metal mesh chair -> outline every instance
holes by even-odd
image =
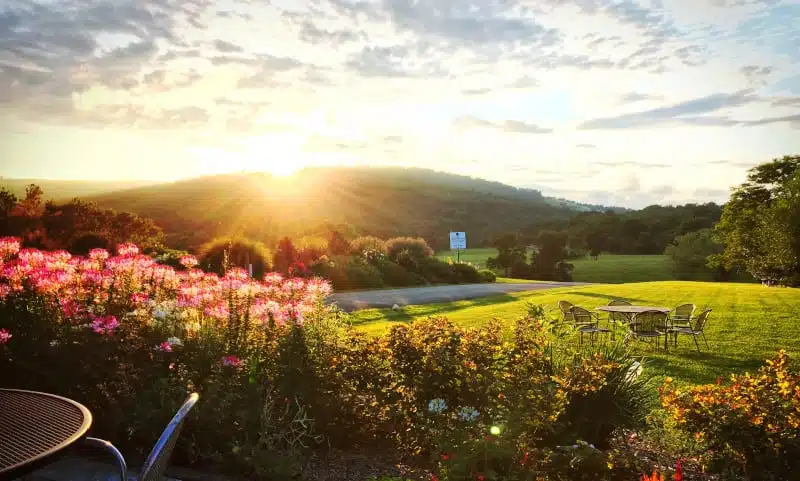
[[[32,481],[71,481],[79,479],[86,481],[162,481],[166,479],[164,475],[171,455],[188,412],[192,409],[200,396],[196,393],[192,393],[173,417],[159,438],[146,460],[139,475],[129,474],[126,462],[122,454],[110,442],[96,438],[88,437],[84,440],[88,446],[99,448],[111,454],[115,458],[117,464],[115,472],[110,473],[107,464],[80,458],[67,458],[53,463],[29,476]]]
[[[671,315],[670,320],[671,326],[674,327],[690,328],[691,327],[690,323],[693,315],[696,308],[695,304],[688,303],[680,305],[675,308],[674,314]]]
[[[640,340],[647,339],[660,339],[661,336],[667,336],[667,324],[668,314],[664,312],[651,310],[649,311],[644,311],[635,315],[630,325],[631,329],[628,335]]]
[[[614,312],[609,312],[608,318],[610,323],[625,325],[629,324],[632,318],[632,314],[628,313]],[[606,305],[611,306],[628,306],[633,305],[629,302],[624,300],[612,300]]]
[[[599,326],[599,318],[597,314],[578,306],[572,306],[570,310],[573,321],[573,325],[580,334],[580,344],[582,345],[584,334],[590,334],[592,343],[593,345],[595,335],[599,333],[608,333],[613,331]]]
[[[571,308],[575,306],[570,302],[563,300],[558,301],[558,306],[562,314],[562,321],[567,322],[573,322]]]
[[[708,349],[709,345],[704,334],[704,328],[712,309],[706,309],[697,316],[694,320],[694,325],[689,327],[673,327],[668,331],[674,335],[674,343],[677,347],[677,339],[679,334],[690,335],[693,337],[698,352],[700,352],[699,344],[697,340],[697,336],[702,336]]]

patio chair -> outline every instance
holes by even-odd
[[[633,337],[639,340],[648,339],[656,339],[658,345],[661,336],[667,336],[667,324],[668,314],[664,312],[651,310],[638,313],[634,316],[630,325],[630,329],[628,336]]]
[[[121,481],[161,481],[165,479],[164,474],[187,415],[199,399],[198,393],[192,393],[173,417],[159,438],[147,457],[138,476],[134,474],[129,474],[126,462],[122,454],[110,442],[97,438],[89,437],[85,438],[86,445],[100,448],[110,453],[116,462],[116,472],[110,474],[105,464],[93,463],[78,459],[67,459],[55,463],[31,475],[31,480],[42,481],[55,481],[79,479],[86,480]]]
[[[706,309],[699,314],[694,320],[694,325],[689,327],[673,327],[668,331],[674,335],[674,343],[677,347],[677,339],[679,334],[690,335],[693,337],[698,352],[700,352],[699,344],[697,340],[697,336],[702,336],[708,349],[709,345],[704,334],[704,328],[712,309]]]
[[[567,322],[573,322],[572,314],[570,309],[575,305],[569,302],[564,300],[558,301],[558,306],[562,314],[562,321]]]
[[[690,328],[692,316],[696,308],[695,304],[688,303],[680,305],[675,308],[674,313],[670,317],[670,321],[671,327]]]
[[[595,335],[599,333],[614,333],[609,329],[599,327],[599,317],[597,314],[578,306],[573,306],[570,310],[573,321],[573,325],[580,334],[580,344],[582,345],[584,334],[590,334],[593,345]]]

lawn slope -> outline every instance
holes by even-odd
[[[480,325],[495,317],[509,323],[525,312],[527,302],[543,305],[551,317],[558,317],[557,301],[563,299],[590,309],[607,304],[610,299],[623,298],[637,304],[673,307],[684,302],[694,302],[699,309],[712,308],[713,312],[707,327],[707,335],[712,349],[703,348],[699,354],[690,338],[682,338],[677,349],[668,353],[656,352],[648,345],[637,345],[636,350],[648,357],[652,371],[661,376],[669,375],[680,381],[692,383],[712,382],[731,373],[755,369],[779,349],[784,348],[791,354],[800,354],[800,289],[769,288],[754,284],[714,283],[669,281],[612,285],[598,285],[509,294],[480,299],[422,306],[410,306],[399,312],[375,309],[359,311],[353,314],[354,323],[358,328],[371,333],[383,332],[393,324],[431,316],[444,316],[460,324],[470,326]]]

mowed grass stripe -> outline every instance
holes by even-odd
[[[592,310],[616,298],[627,299],[635,304],[673,307],[686,302],[696,303],[699,312],[706,308],[714,309],[705,332],[712,348],[708,349],[701,343],[701,354],[696,352],[694,343],[690,337],[681,336],[677,350],[670,346],[670,353],[655,352],[650,345],[636,343],[635,351],[649,358],[652,370],[659,376],[671,376],[685,383],[715,382],[718,377],[726,378],[730,373],[756,369],[779,349],[784,348],[791,355],[800,354],[800,289],[769,288],[754,284],[668,281],[611,285],[597,285],[518,293],[440,304],[408,306],[398,313],[388,309],[369,309],[353,313],[353,321],[357,328],[375,334],[383,333],[394,324],[432,316],[443,316],[461,325],[468,326],[482,325],[492,318],[498,318],[510,326],[516,318],[524,314],[527,302],[543,305],[551,318],[558,318],[557,301],[563,299]]]
[[[673,280],[672,264],[668,256],[660,255],[629,255],[601,254],[597,261],[587,257],[579,259],[570,259],[566,262],[574,264],[573,280],[577,282],[606,283],[622,283]],[[461,250],[460,259],[474,264],[479,267],[485,267],[487,258],[497,256],[497,250],[492,247]],[[456,251],[443,251],[436,254],[436,257],[445,260],[449,258],[456,259]]]

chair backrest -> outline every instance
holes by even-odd
[[[713,309],[706,309],[699,314],[695,319],[695,323],[691,330],[702,332],[709,316]]]
[[[169,460],[178,438],[185,419],[188,413],[199,399],[198,393],[192,393],[188,397],[181,408],[177,412],[161,435],[153,448],[149,454],[142,468],[139,481],[161,481],[168,466]]]
[[[571,309],[574,305],[568,301],[562,300],[558,302],[558,306],[562,314],[562,320],[567,321],[572,320],[572,316]]]
[[[696,308],[695,304],[688,303],[680,305],[675,308],[675,312],[672,316],[673,320],[685,321],[689,321],[694,312]]]
[[[667,322],[668,315],[664,312],[650,310],[652,311],[644,311],[636,314],[633,319],[633,323],[632,327],[635,332],[646,332],[665,331]]]
[[[584,308],[578,306],[574,306],[570,309],[572,318],[574,322],[583,324],[594,323],[594,319],[591,312]]]
[[[611,306],[628,306],[632,305],[631,303],[625,300],[616,299],[611,301],[606,305]]]

